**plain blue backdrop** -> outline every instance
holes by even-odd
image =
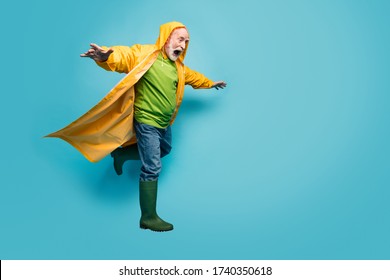
[[[2,108],[0,214],[0,259],[390,259],[390,163],[389,132],[390,78],[390,6],[389,1],[338,0],[256,1],[173,1],[40,1],[9,2],[2,9]],[[225,80],[229,85],[224,91],[186,89],[184,101],[173,128],[173,151],[164,159],[159,191],[158,207],[160,215],[175,225],[175,231],[158,233],[139,229],[138,178],[139,162],[125,163],[125,174],[117,176],[112,167],[112,159],[108,157],[95,164],[89,162],[70,145],[57,139],[45,139],[41,137],[70,123],[97,103],[124,75],[105,71],[78,54],[87,50],[91,42],[103,45],[124,45],[155,43],[161,23],[179,20],[188,26],[191,39],[186,59],[186,65],[215,80]]]

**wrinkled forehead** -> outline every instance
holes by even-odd
[[[189,40],[189,35],[187,29],[183,27],[179,28],[178,28],[172,31],[171,36],[173,38],[181,38],[181,37],[185,39],[185,40]]]

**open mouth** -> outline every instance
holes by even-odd
[[[179,50],[174,50],[173,52],[175,56],[179,56],[181,53],[181,51]]]

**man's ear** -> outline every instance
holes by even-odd
[[[166,55],[167,53],[166,48],[168,47],[171,39],[171,36],[169,36],[166,41],[163,47],[163,50]]]
[[[164,47],[168,45],[169,45],[171,39],[171,35],[170,34],[165,42]]]

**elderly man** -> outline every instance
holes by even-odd
[[[189,41],[189,35],[185,26],[178,22],[170,22],[160,26],[160,34],[155,45],[114,46],[109,48],[91,44],[91,48],[80,56],[92,58],[100,66],[109,71],[114,71],[127,74],[99,103],[84,115],[66,127],[47,136],[60,138],[75,146],[89,161],[97,161],[110,153],[114,160],[114,167],[117,174],[122,174],[122,167],[125,161],[131,159],[140,159],[142,164],[140,177],[139,192],[141,214],[140,227],[156,231],[168,231],[173,229],[173,225],[161,219],[156,212],[157,191],[158,179],[161,169],[161,159],[171,151],[171,127],[181,103],[184,92],[184,86],[188,84],[195,88],[210,88],[223,89],[227,84],[223,81],[214,82],[197,72],[185,66],[183,62],[185,57]]]

